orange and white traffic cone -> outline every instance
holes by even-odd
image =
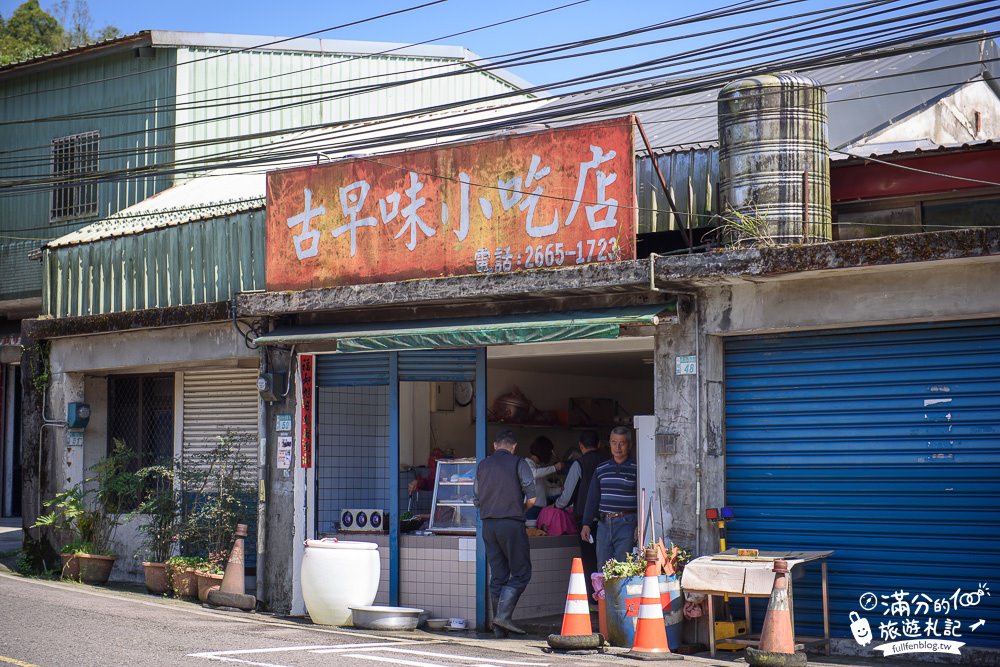
[[[626,656],[644,660],[661,660],[682,659],[682,656],[671,653],[667,641],[658,578],[657,553],[655,549],[647,549],[645,554],[647,563],[643,581],[639,611],[632,648]]]
[[[774,560],[773,567],[775,577],[758,648],[750,647],[746,648],[746,657],[749,664],[755,667],[801,667],[807,664],[806,653],[796,652],[792,628],[787,586],[788,568],[787,562],[783,560]]]
[[[573,559],[570,578],[561,631],[562,636],[587,635],[592,634],[592,629],[583,568],[582,559],[578,557]]]
[[[247,535],[247,525],[238,523],[233,544],[220,588],[208,592],[208,605],[238,609],[246,611],[253,611],[256,606],[256,597],[245,593],[244,539]]]
[[[549,635],[548,642],[550,648],[557,651],[597,651],[603,642],[600,635],[593,633],[591,623],[582,559],[578,557],[573,559],[561,633],[557,635]]]

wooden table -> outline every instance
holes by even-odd
[[[727,643],[755,646],[759,645],[759,636],[753,635],[750,598],[770,598],[771,584],[765,585],[768,578],[764,571],[777,559],[787,560],[789,569],[787,584],[789,612],[796,649],[823,647],[825,655],[830,655],[827,565],[826,560],[834,551],[760,551],[757,557],[739,557],[735,548],[721,553],[699,558],[685,566],[682,585],[684,592],[705,594],[708,598],[709,641],[710,655],[715,658],[716,652],[714,596],[744,597],[747,632],[741,636],[720,640]],[[795,633],[794,598],[793,593],[793,572],[797,567],[804,568],[817,562],[821,568],[823,633],[823,638],[798,637]],[[705,585],[705,581],[713,581],[711,586]],[[773,572],[769,578],[773,584]]]

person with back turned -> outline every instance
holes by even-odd
[[[578,443],[581,456],[573,462],[567,475],[562,494],[555,502],[556,506],[562,509],[572,506],[574,519],[578,528],[583,526],[583,516],[589,489],[595,470],[607,457],[599,448],[599,437],[596,431],[586,430],[580,433]],[[586,576],[585,580],[590,600],[593,594],[593,588],[590,575],[598,570],[595,541],[581,538],[581,555]],[[597,522],[590,524],[592,533]]]
[[[483,539],[490,571],[489,589],[494,610],[493,626],[497,637],[504,638],[509,633],[526,634],[511,621],[515,607],[531,578],[530,550],[525,524],[525,512],[535,504],[535,480],[531,469],[524,459],[514,454],[517,444],[516,436],[509,430],[502,430],[497,434],[494,444],[495,452],[478,464],[474,488],[476,504],[479,508],[483,529]]]

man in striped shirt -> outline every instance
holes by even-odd
[[[637,469],[635,460],[631,458],[632,432],[626,427],[616,427],[611,431],[610,440],[612,458],[598,466],[589,489],[584,511],[581,539],[588,542],[591,538],[591,525],[594,520],[598,520],[596,544],[598,567],[602,567],[610,559],[622,560],[636,546],[637,532]]]

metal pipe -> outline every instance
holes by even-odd
[[[670,193],[668,186],[657,161],[641,121],[638,116],[634,116],[634,120],[648,152],[655,172],[661,185],[669,208],[671,212],[678,220],[678,225],[681,230],[689,249],[693,247],[693,236],[687,226],[680,228],[680,215]]]

